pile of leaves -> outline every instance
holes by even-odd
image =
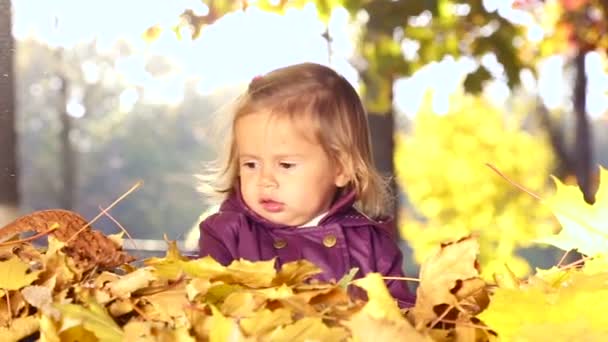
[[[441,246],[422,264],[415,307],[401,311],[388,291],[380,274],[372,273],[355,280],[356,269],[336,283],[317,282],[313,278],[320,270],[309,262],[299,261],[285,264],[277,272],[273,260],[258,262],[239,260],[225,267],[211,258],[190,259],[181,255],[174,242],[169,241],[166,257],[145,259],[139,268],[122,261],[130,259],[120,249],[120,236],[87,235],[91,238],[109,240],[95,244],[106,246],[105,255],[97,255],[96,249],[80,250],[74,245],[79,237],[56,232],[65,228],[66,212],[42,228],[29,228],[47,234],[48,248],[36,247],[25,240],[10,240],[0,243],[0,333],[3,340],[80,341],[337,341],[345,340],[360,341],[378,340],[443,341],[543,340],[550,336],[552,340],[606,340],[608,336],[608,317],[601,312],[608,301],[607,226],[608,186],[599,187],[596,205],[590,206],[583,202],[576,188],[557,183],[557,193],[544,203],[556,214],[563,227],[560,233],[542,240],[566,250],[577,249],[585,258],[568,265],[559,265],[547,270],[538,270],[526,279],[519,279],[511,273],[496,274],[494,283],[487,283],[479,277],[478,262],[479,246],[475,238],[470,236]],[[21,231],[13,223],[11,234]],[[602,169],[601,176],[606,179],[608,172]],[[367,294],[365,300],[358,294],[363,291]],[[87,224],[75,232],[88,230]]]

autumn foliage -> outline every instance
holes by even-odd
[[[18,340],[31,335],[43,341],[277,341],[362,341],[377,340],[440,341],[543,340],[550,336],[552,340],[605,340],[608,335],[608,318],[600,312],[608,300],[608,270],[605,254],[608,236],[605,223],[608,204],[608,185],[600,186],[594,207],[584,203],[576,187],[563,185],[556,180],[557,190],[553,196],[541,202],[553,212],[562,225],[561,233],[541,240],[566,250],[577,249],[585,258],[568,265],[559,264],[549,270],[539,270],[525,279],[517,278],[505,268],[505,272],[495,274],[492,283],[481,280],[478,267],[479,244],[473,235],[438,246],[421,267],[416,305],[409,310],[400,310],[386,288],[381,275],[372,273],[363,278],[353,279],[354,271],[335,283],[324,283],[310,280],[320,269],[304,260],[285,264],[278,272],[274,267],[274,260],[255,262],[238,260],[226,267],[209,258],[191,259],[181,255],[174,242],[169,241],[165,257],[145,259],[136,267],[128,263],[109,268],[100,264],[94,267],[78,262],[83,254],[71,254],[68,241],[61,241],[56,234],[48,236],[48,247],[42,248],[12,236],[0,244],[0,323],[0,336],[5,340]],[[65,219],[47,212],[45,225],[56,230],[64,229]],[[115,253],[122,253],[119,238],[114,235]],[[608,171],[601,169],[601,179],[608,180]],[[356,294],[365,291],[367,299]],[[0,235],[6,237],[6,227]]]

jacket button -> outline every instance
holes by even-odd
[[[278,239],[274,241],[273,246],[277,249],[281,249],[287,246],[287,242],[285,240],[281,239]]]
[[[335,235],[328,235],[324,237],[323,242],[324,246],[330,248],[336,245],[337,241],[337,239]]]

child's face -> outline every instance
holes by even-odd
[[[272,222],[294,226],[302,225],[328,210],[330,206],[337,187],[346,185],[347,180],[340,168],[336,166],[310,132],[305,131],[306,127],[298,127],[290,118],[281,118],[261,112],[247,115],[237,120],[235,127],[235,132],[241,191],[245,203],[258,214]]]

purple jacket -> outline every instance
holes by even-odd
[[[247,207],[238,189],[223,202],[218,213],[213,214],[200,223],[199,256],[211,256],[219,262],[226,265],[236,259],[242,258],[252,261],[269,260],[277,256],[276,268],[280,268],[282,264],[301,259],[306,259],[320,267],[323,271],[317,278],[324,281],[338,280],[355,266],[359,268],[356,279],[370,272],[378,272],[386,276],[403,277],[401,252],[394,238],[385,225],[373,221],[359,213],[353,206],[355,199],[354,192],[346,195],[338,200],[315,227],[296,228],[271,222],[263,218]],[[387,285],[393,297],[397,299],[401,307],[412,307],[416,297],[408,290],[405,280],[387,280]]]

